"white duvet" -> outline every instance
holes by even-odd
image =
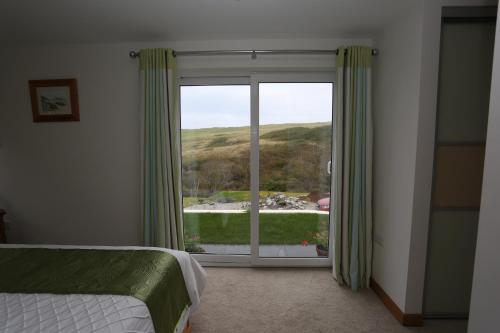
[[[0,332],[5,333],[35,332],[39,333],[86,332],[111,333],[154,333],[153,323],[148,309],[144,302],[130,296],[106,295],[87,295],[79,294],[65,295],[43,294],[16,294],[0,293]],[[69,248],[115,250],[153,250],[166,252],[174,255],[180,264],[192,305],[185,311],[176,325],[175,333],[182,332],[191,313],[199,306],[201,293],[206,283],[206,272],[187,252],[151,247],[124,247],[90,246],[29,245],[1,244],[0,248]]]

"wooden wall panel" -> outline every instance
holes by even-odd
[[[432,250],[428,252],[426,279],[426,296],[424,300],[424,307],[426,315],[434,316],[449,315],[460,317],[466,316],[469,309],[474,263],[475,248],[479,215],[479,211],[437,211],[432,214],[429,235],[429,248]]]
[[[433,206],[438,209],[449,208],[456,208],[479,209],[480,205],[483,172],[485,145],[447,145],[437,147],[436,157]]]
[[[496,25],[494,21],[477,24],[463,23],[448,23],[443,25],[443,34],[441,52],[444,59],[440,64],[440,74],[438,111],[438,142],[484,142],[486,138],[486,132],[488,117],[492,64],[495,30]],[[482,50],[478,51],[465,52],[461,50]]]

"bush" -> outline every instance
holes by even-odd
[[[185,250],[186,252],[195,253],[205,253],[206,251],[202,248],[196,244],[192,243],[186,243],[185,246]]]
[[[279,180],[271,179],[264,184],[261,190],[268,191],[279,192],[283,192],[287,191],[287,185],[285,181],[283,180]]]
[[[222,203],[232,203],[236,201],[233,198],[225,196],[221,193],[220,192],[218,193],[212,197],[211,197],[215,202]]]

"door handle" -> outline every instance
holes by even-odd
[[[332,161],[328,161],[327,167],[327,171],[328,175],[331,175],[332,169]]]

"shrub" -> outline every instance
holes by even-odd
[[[287,185],[285,181],[283,180],[270,179],[270,180],[265,183],[261,189],[261,190],[268,191],[281,192],[285,192],[287,189]]]

